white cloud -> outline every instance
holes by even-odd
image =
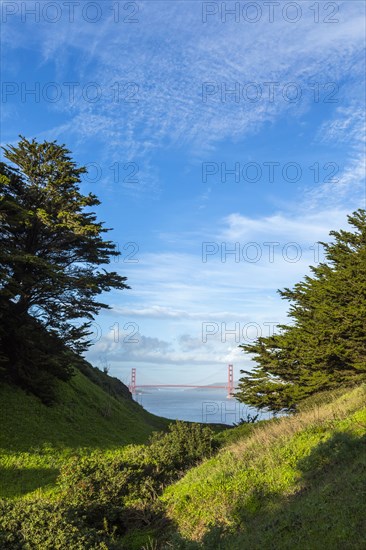
[[[258,131],[266,121],[270,123],[281,117],[301,117],[313,100],[313,91],[309,83],[336,81],[344,74],[361,75],[362,66],[354,61],[364,46],[363,11],[362,2],[341,3],[337,24],[315,24],[310,2],[303,2],[303,16],[297,24],[289,24],[280,15],[271,25],[265,17],[257,24],[228,22],[224,25],[218,17],[206,24],[202,24],[202,7],[201,3],[175,2],[139,2],[139,24],[113,24],[111,10],[106,9],[104,19],[99,24],[91,24],[79,18],[71,25],[65,18],[54,25],[38,23],[36,33],[31,33],[32,26],[18,25],[24,32],[17,36],[17,45],[43,49],[44,62],[62,59],[63,63],[56,63],[56,81],[63,83],[66,72],[72,62],[76,82],[97,82],[103,92],[103,100],[91,104],[79,93],[73,106],[67,99],[54,107],[68,113],[70,128],[84,141],[98,134],[107,144],[109,153],[123,150],[128,157],[147,158],[156,151],[173,145],[188,148],[198,156],[209,151],[224,139],[236,140]],[[262,86],[264,99],[255,103],[241,97],[239,102],[222,102],[219,91],[204,104],[201,95],[203,82],[224,83],[228,88],[253,82]],[[123,92],[119,102],[113,101],[111,87],[116,82],[135,82],[139,88],[138,103],[128,103]],[[292,81],[302,90],[302,102],[294,104],[285,101],[281,93],[283,86]],[[278,82],[280,91],[273,102],[269,101],[265,82]]]
[[[219,230],[211,236],[212,242],[232,244],[238,242],[242,245],[248,242],[280,242],[270,262],[268,254],[269,249],[262,247],[266,252],[258,263],[236,262],[234,256],[228,256],[226,262],[222,262],[220,254],[210,257],[205,264],[202,260],[199,245],[196,254],[170,253],[145,254],[141,256],[139,264],[135,265],[127,272],[134,296],[123,298],[124,306],[116,304],[108,315],[108,327],[114,322],[124,323],[133,320],[138,324],[140,334],[149,333],[149,337],[142,336],[138,344],[123,345],[113,342],[111,334],[93,348],[91,357],[96,357],[101,353],[105,353],[116,369],[123,364],[127,369],[133,363],[146,370],[149,364],[155,367],[169,366],[175,374],[177,369],[189,370],[196,366],[207,370],[233,361],[240,368],[250,368],[251,360],[237,347],[240,343],[253,341],[259,335],[267,336],[276,324],[286,322],[288,306],[276,293],[276,289],[291,286],[309,272],[308,265],[317,263],[315,256],[317,251],[313,246],[318,239],[327,241],[329,230],[346,226],[346,212],[338,210],[305,214],[300,210],[290,214],[282,212],[271,216],[254,218],[236,214],[223,219]],[[297,240],[303,256],[298,262],[286,261],[283,256],[283,245]],[[127,266],[123,264],[124,275]]]
[[[344,144],[348,152],[348,159],[344,168],[335,178],[335,182],[324,183],[317,189],[312,189],[305,193],[306,207],[315,210],[319,210],[320,206],[326,202],[328,209],[342,208],[350,211],[361,207],[366,208],[366,163],[365,159],[366,129],[366,124],[364,103],[353,100],[350,104],[338,108],[331,120],[327,120],[319,129],[317,139],[330,145],[337,144]]]
[[[319,211],[305,215],[297,211],[293,215],[281,213],[255,219],[238,214],[232,214],[226,218],[227,228],[222,231],[222,238],[232,242],[240,241],[245,242],[253,241],[262,243],[267,239],[269,243],[278,240],[283,245],[290,242],[295,242],[301,245],[305,244],[310,245],[327,238],[329,231],[329,220],[333,224],[337,225],[344,222],[345,216],[345,210],[331,210],[327,211]]]

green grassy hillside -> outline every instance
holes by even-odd
[[[181,428],[187,439],[177,440],[177,432],[149,447],[143,446],[153,431],[165,429],[169,421],[151,415],[130,399],[125,387],[117,380],[85,367],[85,374],[78,372],[70,382],[59,384],[56,405],[46,407],[35,397],[5,384],[0,390],[1,408],[0,489],[2,512],[5,518],[0,529],[0,548],[27,548],[60,550],[71,545],[79,550],[199,550],[290,550],[364,549],[366,537],[366,386],[315,396],[304,403],[296,415],[245,425],[213,435],[215,449],[221,446],[210,459],[198,457],[201,462],[186,473],[186,456],[193,427]],[[49,522],[55,527],[47,540]],[[108,518],[104,524],[101,520],[105,513]],[[196,441],[191,451],[200,447]]]
[[[14,497],[24,495],[41,488],[47,491],[51,490],[59,471],[60,465],[72,454],[99,449],[107,450],[131,443],[144,443],[153,431],[165,429],[169,421],[150,414],[123,393],[123,385],[114,379],[103,374],[94,372],[90,366],[88,373],[89,377],[79,372],[68,382],[59,382],[57,388],[57,403],[52,406],[46,406],[36,397],[16,387],[4,384],[0,386],[0,497]]]
[[[365,549],[366,533],[366,385],[339,395],[318,397],[307,404],[301,412],[291,417],[273,420],[256,426],[251,432],[234,443],[227,445],[213,458],[192,469],[178,482],[168,487],[162,497],[168,517],[174,525],[170,548],[194,549],[198,548],[235,550],[272,549]]]

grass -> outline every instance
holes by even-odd
[[[254,549],[285,549],[364,548],[366,537],[366,385],[346,392],[321,397],[307,403],[301,412],[294,416],[271,420],[257,425],[238,440],[225,446],[217,456],[192,469],[178,482],[166,489],[162,499],[166,507],[168,517],[175,525],[169,548],[197,548],[237,550]]]
[[[153,431],[165,429],[170,421],[148,413],[134,401],[121,397],[109,395],[106,391],[79,371],[68,383],[60,382],[58,388],[58,402],[52,407],[45,406],[38,398],[12,386],[2,385],[0,391],[0,497],[10,498],[26,496],[33,492],[44,493],[52,493],[60,465],[72,455],[76,453],[89,453],[94,450],[101,449],[107,452],[128,444],[145,442]]]
[[[146,524],[146,529],[128,532],[118,548],[166,550],[263,550],[303,550],[364,549],[366,537],[366,384],[355,388],[320,394],[304,402],[296,415],[272,419],[253,424],[243,424],[231,430],[223,430],[223,426],[216,426],[216,438],[222,446],[218,454],[190,470],[177,482],[167,487],[160,498],[161,524]],[[124,395],[120,385],[95,372],[92,379],[79,372],[67,383],[59,383],[57,404],[47,408],[37,398],[13,387],[4,385],[0,389],[0,498],[31,500],[35,497],[45,497],[42,502],[60,500],[60,489],[55,483],[61,466],[74,456],[101,451],[104,459],[138,454],[153,431],[165,429],[170,421],[150,414]]]

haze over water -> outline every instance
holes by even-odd
[[[186,389],[169,389],[163,388],[145,393],[138,394],[133,398],[141,404],[145,409],[154,414],[175,420],[182,420],[194,422],[213,423],[222,423],[231,425],[240,421],[241,418],[246,419],[248,414],[254,415],[257,411],[233,398],[227,399],[227,392],[223,389],[202,389],[198,390]],[[260,413],[259,419],[269,418],[269,415],[265,413]]]

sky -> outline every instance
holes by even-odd
[[[282,300],[276,290],[292,286],[309,272],[309,266],[324,260],[323,248],[316,242],[329,240],[329,231],[347,226],[347,215],[358,208],[365,208],[365,4],[362,0],[277,2],[203,2],[196,0],[93,1],[2,1],[2,94],[1,145],[16,143],[19,135],[42,140],[55,140],[68,146],[76,162],[89,168],[80,185],[83,193],[95,192],[101,201],[96,213],[113,230],[108,234],[122,254],[109,267],[127,277],[131,289],[103,295],[112,308],[98,315],[93,326],[93,344],[85,356],[93,363],[128,383],[132,366],[136,369],[139,383],[212,383],[225,380],[228,362],[234,364],[235,380],[241,369],[252,369],[254,361],[237,346],[273,332],[277,324],[287,322],[288,303]]]

